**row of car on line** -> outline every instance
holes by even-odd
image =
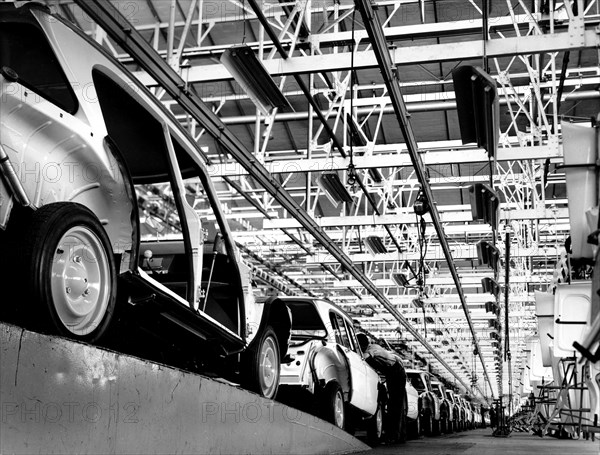
[[[292,330],[287,362],[282,365],[278,400],[311,412],[348,431],[366,429],[369,442],[376,443],[384,436],[385,420],[390,412],[385,379],[367,363],[358,344],[353,320],[339,307],[324,300],[301,297],[281,298],[292,313]],[[406,425],[400,432],[411,438],[476,428],[482,424],[481,408],[464,397],[445,388],[444,384],[425,371],[407,368],[406,394],[407,398],[401,425]]]
[[[365,426],[374,439],[381,437],[387,404],[385,385],[363,357],[351,318],[341,309],[324,300],[305,297],[257,299],[254,294],[252,269],[242,258],[206,167],[205,153],[172,114],[109,53],[72,24],[36,2],[0,3],[0,92],[0,202],[0,249],[7,260],[0,262],[0,286],[23,289],[22,305],[1,305],[0,318],[37,329],[197,371],[212,369],[265,397],[310,403],[311,411],[345,429]],[[466,402],[441,388],[438,396],[426,372],[409,372],[414,393],[406,417],[425,433],[476,426],[478,417]],[[219,119],[207,109],[202,127],[207,128],[203,148],[245,147],[222,126]]]

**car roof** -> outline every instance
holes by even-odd
[[[413,369],[406,369],[405,372],[408,373],[424,373],[429,374],[429,373],[423,370]]]
[[[295,296],[291,297],[287,296],[278,296],[276,298],[285,302],[311,302],[320,307],[325,306],[333,308],[340,312],[350,320],[353,318],[343,309],[334,303],[320,298],[310,297]]]

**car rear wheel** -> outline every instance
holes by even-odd
[[[426,410],[423,414],[422,416],[421,427],[423,432],[425,436],[432,436],[434,428],[433,427],[433,421],[432,414],[430,410]]]
[[[257,343],[245,354],[244,376],[243,385],[248,389],[260,394],[266,398],[271,399],[275,398],[279,387],[280,377],[280,354],[279,345],[275,333],[271,327],[267,326]]]
[[[323,390],[322,400],[320,400],[322,408],[321,411],[323,418],[341,429],[345,429],[346,417],[345,406],[342,389],[336,381],[330,381]]]
[[[45,328],[50,326],[51,330],[65,336],[94,343],[107,332],[113,318],[116,304],[116,273],[113,255],[109,239],[97,217],[85,206],[73,203],[52,203],[44,206],[34,212],[21,235],[19,243],[21,248],[19,273],[25,281],[25,291],[39,310],[34,313],[34,323]]]
[[[421,432],[420,417],[416,418],[418,419],[412,420],[410,421],[409,428],[408,437],[412,439],[417,439],[421,436]]]
[[[373,446],[378,445],[381,441],[382,436],[383,432],[383,403],[379,401],[376,413],[369,419],[367,429],[367,435],[368,443]]]

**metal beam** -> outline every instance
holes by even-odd
[[[336,228],[358,226],[415,224],[415,218],[414,213],[403,213],[401,214],[375,216],[377,215],[337,217],[331,216],[320,218],[317,222],[321,228]],[[539,220],[546,219],[551,220],[568,218],[568,209],[564,208],[549,209],[551,208],[540,209],[510,210],[501,206],[500,217],[501,220]],[[468,205],[461,205],[459,206],[452,206],[453,211],[449,211],[439,214],[439,220],[444,223],[453,222],[473,222],[472,214]],[[263,225],[263,229],[293,229],[302,227],[298,220],[291,218],[276,219],[264,220]],[[425,215],[426,222],[433,222],[431,215]],[[437,208],[443,209],[444,205]],[[462,207],[462,211],[458,210]]]
[[[560,33],[514,37],[488,40],[485,44],[486,54],[489,58],[565,51],[600,48],[600,36],[595,29],[584,31],[579,39],[575,39],[570,33]],[[401,47],[391,50],[391,62],[394,66],[403,65],[425,64],[434,61],[438,62],[480,59],[483,57],[484,42],[480,40],[471,41]],[[302,74],[348,70],[351,66],[351,52],[342,52],[335,54],[327,54],[302,57],[291,57],[287,59],[274,59],[263,62],[268,72],[274,76]],[[231,80],[231,76],[224,66],[220,65],[203,65],[189,69],[189,83]],[[377,62],[374,52],[366,51],[355,54],[353,69],[377,68]],[[156,85],[156,81],[145,72],[134,73],[147,86]]]
[[[381,253],[377,254],[365,253],[348,254],[348,257],[355,263],[367,262],[390,263],[402,263],[405,261],[417,261],[420,257],[419,252],[407,252],[395,253]],[[513,251],[512,257],[551,258],[555,258],[556,254],[560,254],[560,249],[553,246],[549,247],[537,246],[524,248]],[[478,258],[476,245],[468,244],[458,244],[454,243],[448,248],[452,258],[456,260],[475,260]],[[307,256],[306,260],[306,264],[326,264],[337,263],[336,258],[329,254],[324,252]],[[442,261],[446,259],[446,253],[441,245],[429,245],[425,258],[426,261]]]
[[[297,172],[320,172],[328,170],[344,170],[348,168],[349,158],[334,157],[330,158],[297,159],[292,160],[273,157],[273,161],[267,161],[264,166],[271,174]],[[388,144],[377,146],[381,154],[356,156],[352,159],[357,169],[402,167],[412,166],[411,161],[404,144]],[[549,144],[540,146],[531,146],[499,147],[497,154],[497,161],[562,159],[562,147],[557,141]],[[425,165],[456,164],[488,162],[488,157],[483,149],[465,149],[460,145],[456,145],[460,152],[450,146],[448,151],[430,151],[424,150],[421,154],[422,160]],[[211,176],[231,176],[246,175],[247,172],[240,163],[234,162],[215,163],[208,167]],[[395,153],[384,153],[388,151],[395,151]]]
[[[287,210],[295,215],[303,227],[311,233],[338,261],[350,274],[360,281],[370,294],[400,322],[412,336],[416,338],[464,387],[469,388],[460,375],[454,371],[428,342],[391,303],[388,299],[350,259],[337,244],[331,240],[312,218],[285,190],[267,171],[247,148],[201,100],[198,96],[187,90],[187,85],[181,78],[154,50],[121,14],[109,0],[98,0],[93,3],[82,0],[74,1],[95,21],[127,52],[142,66],[147,73],[163,87],[170,96],[178,100],[182,108],[198,121],[223,149],[234,156],[246,169],[253,178]]]
[[[436,231],[446,260],[455,283],[457,292],[460,297],[467,322],[471,331],[474,347],[479,356],[485,376],[491,388],[492,383],[488,375],[486,364],[480,351],[477,335],[471,319],[462,288],[460,280],[439,214],[434,203],[433,193],[429,184],[426,170],[421,158],[417,142],[410,121],[410,115],[407,111],[398,81],[398,69],[392,62],[379,19],[373,10],[370,0],[355,0],[355,6],[360,12],[383,78],[393,105],[397,119],[408,149],[414,169],[421,186],[421,190],[431,207],[430,213],[434,227]]]

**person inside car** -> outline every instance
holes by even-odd
[[[386,418],[384,422],[384,430],[386,441],[390,443],[405,442],[406,438],[406,427],[402,418],[405,413],[407,399],[406,394],[406,373],[400,357],[394,353],[385,349],[377,344],[370,342],[366,334],[358,333],[357,338],[365,359],[373,368],[386,378],[386,382],[388,393],[388,400]]]

